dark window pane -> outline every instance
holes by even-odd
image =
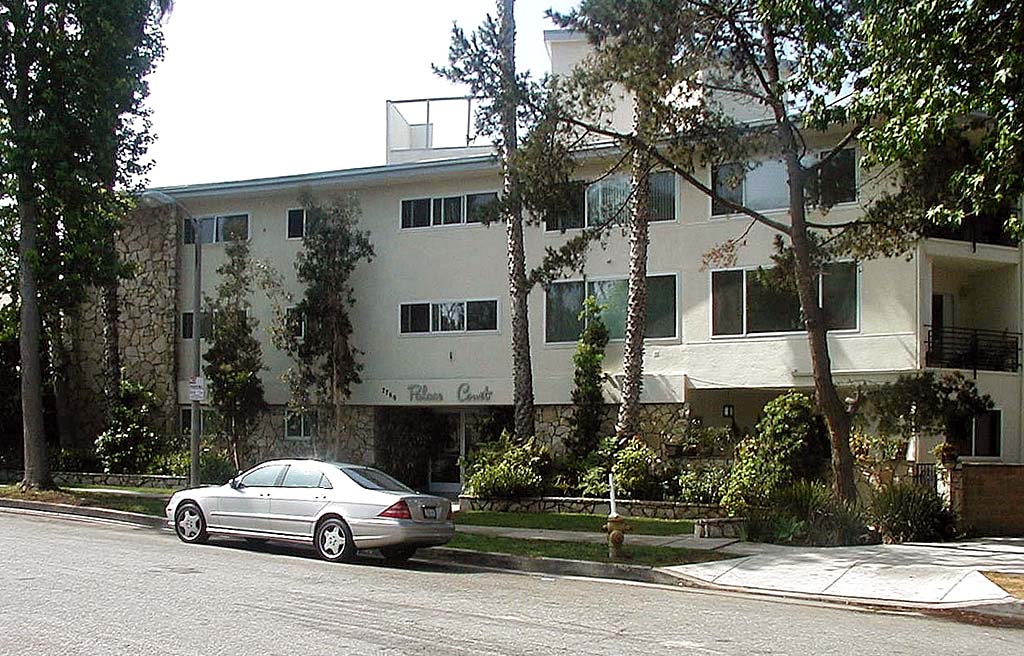
[[[282,484],[283,487],[302,488],[316,488],[320,486],[321,479],[323,475],[319,469],[313,467],[293,464],[289,467]]]
[[[445,225],[458,224],[462,223],[462,196],[457,196],[453,197],[448,197],[443,199],[443,222]]]
[[[217,241],[221,242],[232,241],[240,241],[248,239],[248,215],[234,215],[217,217]]]
[[[432,224],[436,226],[442,224],[443,212],[443,200],[440,198],[436,198],[432,200]]]
[[[401,333],[426,333],[430,331],[430,304],[426,303],[418,303],[416,304],[403,304],[401,307]]]
[[[487,193],[468,194],[466,197],[466,223],[475,223],[496,221],[499,217],[497,215],[497,192],[485,192]]]
[[[497,330],[497,300],[489,300],[487,301],[470,301],[466,303],[466,329],[470,331],[490,331]]]
[[[788,332],[802,330],[803,326],[800,304],[795,290],[774,287],[769,279],[766,270],[746,271],[746,291],[747,333]]]
[[[461,331],[465,329],[465,304],[462,302],[451,302],[449,303],[437,303],[432,305],[432,330],[442,332]]]
[[[645,327],[645,338],[676,337],[676,277],[672,275],[647,277],[647,311]]]
[[[194,244],[195,238],[193,221],[186,217],[183,221],[183,244]]]
[[[605,306],[601,316],[608,330],[610,339],[622,339],[625,334],[626,312],[628,297],[628,283],[626,279],[607,280],[593,281],[588,284],[588,294],[593,296],[599,306]]]
[[[852,262],[841,262],[825,265],[822,281],[822,305],[825,316],[826,325],[829,330],[852,330],[857,328],[857,287],[858,283],[857,264]]]
[[[261,487],[274,486],[284,467],[283,465],[269,465],[255,470],[245,475],[240,481],[243,485]]]
[[[181,314],[181,335],[182,339],[192,339],[194,334],[194,324],[193,313],[189,312],[186,312]]]
[[[402,201],[402,228],[426,227],[430,225],[431,205],[431,200],[428,198],[421,199],[407,200]]]
[[[975,418],[974,449],[973,455],[987,457],[999,457],[1001,450],[1001,410],[989,410],[980,414]]]
[[[728,163],[712,168],[712,182],[716,195],[738,205],[743,205],[743,186],[744,167],[737,163]],[[712,215],[724,215],[734,213],[732,209],[717,199],[712,200]]]
[[[211,312],[202,312],[200,316],[200,335],[201,339],[209,339],[213,336],[214,322],[214,318]]]
[[[410,488],[383,472],[369,467],[339,467],[339,469],[360,486],[366,489],[387,491],[404,492],[414,492]]]
[[[669,171],[660,171],[650,175],[649,180],[650,195],[649,199],[650,209],[650,221],[675,221],[675,175]]]
[[[546,300],[545,338],[547,342],[569,342],[577,340],[582,330],[582,323],[579,319],[579,314],[582,308],[584,297],[584,286],[582,282],[559,282],[551,284],[547,291]]]
[[[955,445],[958,453],[962,456],[970,456],[974,455],[972,446],[973,420],[970,415],[955,417],[950,419],[947,425],[947,441]]]
[[[820,196],[818,200],[820,205],[827,207],[840,203],[857,201],[856,174],[856,161],[855,152],[851,147],[841,151],[825,165],[820,168],[818,177]]]
[[[737,335],[743,333],[743,271],[714,271],[712,275],[712,335]]]
[[[202,243],[206,244],[215,243],[215,238],[217,221],[216,217],[206,217],[199,220]]]
[[[565,195],[559,199],[559,204],[565,205],[552,211],[546,219],[546,230],[553,231],[582,228],[584,226],[586,187],[582,182],[570,182],[565,191]]]
[[[302,238],[304,235],[305,219],[305,209],[290,209],[287,214],[287,238]]]

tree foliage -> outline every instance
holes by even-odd
[[[307,194],[301,200],[306,212],[306,229],[295,265],[297,280],[304,288],[304,292],[279,334],[281,344],[294,358],[296,365],[286,374],[292,391],[292,407],[299,412],[321,411],[320,430],[329,425],[323,418],[333,417],[334,451],[341,437],[341,409],[353,385],[359,382],[362,365],[358,360],[360,352],[353,343],[350,309],[356,302],[352,278],[358,264],[373,260],[374,250],[369,239],[369,233],[358,229],[359,203],[352,195],[322,204]]]
[[[574,371],[574,386],[571,396],[573,406],[570,421],[570,432],[564,442],[570,460],[580,461],[596,449],[601,436],[601,428],[605,411],[605,402],[602,389],[604,379],[603,366],[605,350],[609,340],[609,332],[601,317],[602,309],[592,295],[585,299],[584,306],[579,316],[585,326],[578,341],[573,357]]]
[[[243,462],[248,459],[248,443],[266,406],[260,372],[264,370],[261,346],[254,334],[258,326],[258,320],[249,315],[256,274],[252,266],[248,241],[232,241],[225,248],[226,261],[216,270],[221,278],[215,298],[207,297],[205,304],[214,319],[211,343],[203,358],[206,362],[203,371],[208,380],[212,405],[219,415],[219,434],[226,442],[231,453],[236,471],[243,469]]]

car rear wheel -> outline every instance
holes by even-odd
[[[330,562],[346,562],[352,559],[356,551],[351,532],[347,524],[341,519],[337,517],[329,517],[319,522],[314,538],[314,545],[319,556],[323,559]]]
[[[387,546],[380,549],[382,555],[388,563],[399,564],[406,562],[415,554],[417,548],[406,546]]]
[[[175,514],[175,532],[181,541],[192,544],[205,542],[208,536],[205,520],[201,510],[193,501],[180,504]]]

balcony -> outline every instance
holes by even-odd
[[[1017,372],[1020,366],[1020,351],[1021,333],[970,328],[926,326],[927,336],[926,367],[947,368],[972,370]]]
[[[968,242],[975,245],[979,244],[986,244],[1004,246],[1018,246],[1018,240],[1009,235],[1004,227],[1008,214],[987,214],[965,219],[962,224],[950,226],[937,226],[929,227],[925,232],[925,237]]]
[[[490,141],[475,134],[474,115],[481,100],[473,97],[440,97],[406,100],[390,100],[386,101],[387,117],[387,163],[423,161],[488,154],[493,150]]]

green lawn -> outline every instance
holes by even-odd
[[[591,532],[604,532],[602,526],[606,521],[606,516],[568,513],[541,513],[474,511],[461,511],[454,516],[457,524],[484,526],[497,526],[514,528],[545,529]],[[631,533],[636,534],[665,536],[693,534],[693,522],[689,520],[674,520],[632,517],[627,517],[626,521],[632,528]]]
[[[530,540],[457,533],[446,546],[455,548],[486,552],[495,552],[521,556],[557,558],[603,562],[609,562],[607,546],[603,544],[579,543],[539,540]],[[623,563],[629,564],[655,566],[663,566],[719,560],[730,557],[716,552],[710,551],[631,545],[627,536],[625,549],[630,558]]]
[[[63,504],[98,507],[159,516],[163,516],[166,503],[165,499],[136,497],[128,495],[108,494],[93,492],[85,492],[62,490],[57,490],[33,492],[22,492],[13,486],[0,486],[0,497]]]
[[[180,488],[144,487],[118,486],[110,485],[91,485],[70,485],[66,487],[86,489],[107,489],[128,492],[159,494],[169,497]]]

